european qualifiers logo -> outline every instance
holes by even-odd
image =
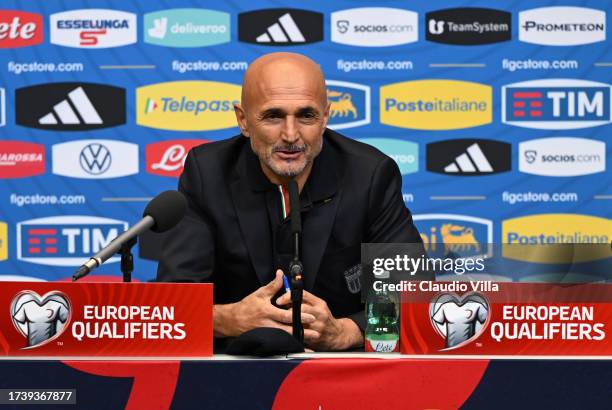
[[[103,179],[123,177],[137,174],[139,170],[138,145],[116,140],[80,140],[56,144],[52,146],[52,170],[53,174],[69,177],[88,179]]]
[[[426,40],[444,44],[461,45],[478,45],[495,43],[511,40],[512,30],[512,18],[511,13],[495,9],[481,8],[452,8],[427,13],[425,18],[426,24]]]
[[[17,224],[17,260],[43,265],[72,267],[77,266],[106,246],[121,233],[128,229],[128,223],[120,220],[90,216],[54,216],[22,221]],[[106,263],[118,262],[120,257],[111,257]]]
[[[369,47],[395,46],[418,41],[418,14],[412,11],[394,8],[378,7],[365,7],[338,11],[331,13],[331,40],[336,43],[356,46]]]
[[[16,123],[26,127],[58,131],[80,131],[117,126],[126,122],[125,89],[108,85],[88,83],[48,83],[17,89],[15,93],[16,115]]]
[[[18,141],[6,141],[0,141],[0,178],[4,179],[13,178],[21,178],[44,174],[45,172],[45,149],[44,145],[34,143]]]
[[[198,139],[186,139],[180,140],[161,141],[147,145],[145,149],[146,165],[146,172],[155,175],[171,177],[179,177],[183,171],[184,163],[188,153],[193,147],[209,142],[208,140]]]
[[[524,141],[519,144],[519,171],[528,174],[555,177],[566,177],[586,175],[602,172],[606,170],[606,142],[589,139],[569,137],[551,137]]]
[[[557,6],[553,7],[544,7],[519,12],[519,40],[523,42],[540,45],[555,46],[569,46],[589,44],[605,41],[607,28],[606,24],[606,11],[580,7]]]
[[[476,293],[468,293],[460,296],[455,293],[443,293],[438,295],[430,302],[429,309],[429,315],[430,321],[434,329],[445,341],[445,348],[440,351],[446,351],[462,347],[477,339],[485,330],[489,321],[491,308],[489,303],[485,297]]]
[[[585,128],[608,124],[612,121],[611,112],[611,100],[610,85],[591,81],[571,79],[543,79],[516,83],[507,85],[502,87],[502,122],[508,124],[526,128],[559,130]]]
[[[224,12],[204,9],[185,8],[183,9],[171,9],[145,14],[144,19],[144,43],[170,47],[199,47],[216,45],[230,42],[230,15]]]
[[[297,45],[318,42],[323,40],[323,14],[311,11],[298,9],[266,9],[242,13],[238,15],[238,41],[249,43],[274,46]]]
[[[418,144],[411,142],[397,139],[381,138],[365,138],[357,140],[359,141],[373,146],[395,161],[402,175],[407,175],[418,171],[419,165]]]
[[[326,80],[328,102],[331,102],[328,127],[332,129],[341,129],[355,127],[365,125],[370,123],[371,97],[370,87],[349,82]]]
[[[20,334],[25,337],[27,341],[24,349],[35,348],[46,344],[58,338],[68,327],[72,314],[72,308],[69,298],[63,293],[59,291],[51,291],[42,296],[35,292],[30,290],[26,290],[15,295],[11,302],[10,311],[12,323]]]
[[[426,157],[428,171],[438,173],[461,176],[478,176],[511,171],[511,144],[499,141],[480,139],[455,139],[427,144]]]
[[[0,48],[17,48],[41,44],[44,38],[43,29],[43,18],[41,14],[27,12],[16,10],[0,10]]]
[[[105,9],[82,9],[51,14],[50,19],[50,40],[52,44],[68,47],[81,48],[108,48],[129,45],[137,42],[137,18],[135,14],[122,11]]]

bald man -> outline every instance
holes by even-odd
[[[401,191],[401,176],[394,161],[374,148],[347,138],[326,128],[330,110],[323,73],[316,63],[302,55],[290,53],[272,53],[256,59],[245,73],[240,104],[234,106],[241,134],[230,139],[198,146],[189,152],[179,184],[189,203],[187,215],[167,238],[158,270],[157,281],[211,282],[215,284],[213,315],[216,347],[220,350],[224,340],[257,327],[275,327],[291,332],[290,296],[283,291],[283,270],[287,271],[292,255],[292,247],[287,185],[294,178],[300,190],[302,224],[302,262],[304,266],[304,294],[302,312],[306,347],[321,351],[344,350],[362,346],[365,316],[355,272],[360,260],[360,244],[368,242],[405,242],[420,243],[421,239],[404,204]]]

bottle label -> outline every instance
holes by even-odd
[[[383,340],[367,339],[365,345],[365,352],[399,352],[399,348],[398,339],[390,340]]]

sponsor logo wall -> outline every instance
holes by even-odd
[[[259,55],[277,50],[304,53],[318,62],[325,73],[330,112],[328,127],[374,147],[394,159],[403,178],[402,194],[428,247],[461,255],[487,255],[492,243],[609,243],[612,193],[609,158],[612,128],[612,55],[607,24],[609,4],[602,0],[560,2],[551,0],[532,5],[504,0],[493,5],[448,3],[382,4],[344,1],[312,4],[290,0],[282,4],[264,0],[201,5],[193,0],[174,6],[155,0],[136,5],[100,2],[93,9],[87,1],[17,3],[11,0],[0,11],[0,49],[7,49],[0,70],[0,276],[56,280],[70,277],[76,266],[138,220],[147,201],[163,190],[176,189],[189,149],[238,134],[233,105],[240,101],[242,76],[247,65]],[[157,252],[136,251],[134,278],[147,281],[155,276]],[[547,256],[522,253],[502,255],[513,261],[548,263]],[[160,249],[160,236],[146,234],[142,249]],[[116,258],[99,268],[99,274],[120,274]]]

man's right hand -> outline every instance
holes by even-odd
[[[278,269],[274,280],[247,296],[239,302],[231,304],[213,306],[213,317],[214,335],[217,337],[237,336],[249,330],[259,327],[272,327],[281,329],[291,334],[292,332],[292,315],[291,311],[275,307],[270,301],[278,291],[283,288],[283,272]],[[307,324],[314,322],[316,318],[312,315],[307,313],[302,313],[302,323]],[[305,328],[305,333],[309,331]]]

